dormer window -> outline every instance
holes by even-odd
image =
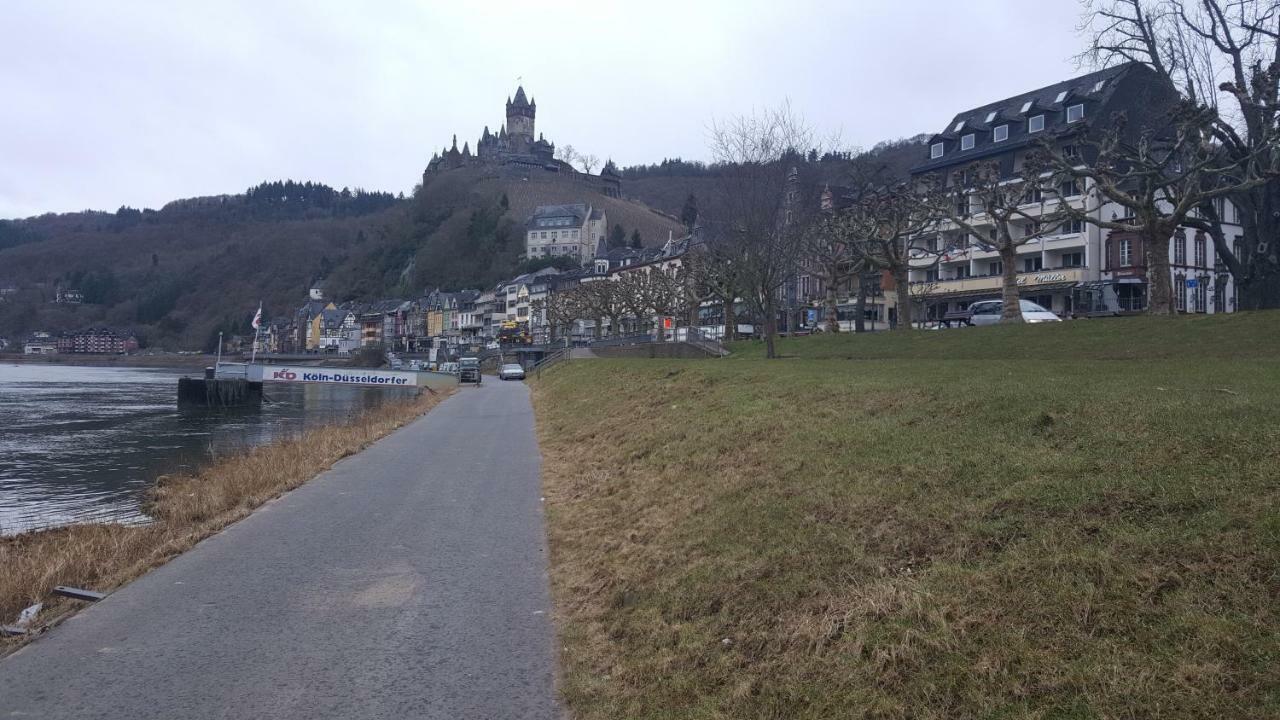
[[[975,144],[975,133],[969,133],[961,137],[961,150],[970,150],[974,148]]]
[[[1008,139],[1009,127],[1006,123],[998,126],[993,129],[993,142],[1002,142]]]
[[[1068,91],[1064,90],[1057,95],[1054,101],[1055,104],[1061,104],[1066,98],[1068,94]]]
[[[957,122],[953,128],[952,132],[958,132],[963,129],[965,124],[963,120]]]
[[[1106,79],[1100,80],[1093,86],[1092,92],[1097,93],[1101,91],[1106,83]]]
[[[1084,115],[1084,104],[1077,104],[1071,106],[1067,109],[1066,122],[1071,123],[1077,122],[1083,119]]]
[[[998,114],[998,111],[992,111],[986,116],[985,123],[989,124],[994,121]]]
[[[1033,101],[1028,101],[1023,104],[1020,110],[1020,114],[1025,114],[1031,109],[1033,105]]]
[[[1031,117],[1028,121],[1028,133],[1036,133],[1044,130],[1045,116],[1043,114]]]
[[[937,159],[943,157],[944,151],[944,143],[940,142],[931,145],[930,150],[930,159]]]

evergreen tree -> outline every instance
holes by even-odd
[[[681,213],[681,220],[687,231],[692,232],[697,220],[698,216],[697,200],[694,194],[691,193],[686,200]]]
[[[610,234],[608,245],[609,249],[626,247],[626,236],[625,231],[620,224],[615,224]]]
[[[630,246],[634,249],[639,249],[643,248],[642,238],[638,228],[632,232]]]

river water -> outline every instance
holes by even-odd
[[[147,520],[140,510],[141,493],[159,475],[194,470],[224,455],[299,433],[306,428],[342,421],[404,391],[329,385],[268,385],[262,409],[227,411],[177,409],[176,402],[177,379],[198,371],[0,364],[0,535],[79,522],[111,521],[136,522]]]

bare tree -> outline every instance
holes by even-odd
[[[924,178],[925,192],[920,196],[926,212],[944,228],[955,228],[969,236],[969,244],[985,250],[996,250],[1000,255],[1002,274],[1002,322],[1023,322],[1017,278],[1018,248],[1062,228],[1064,216],[1060,213],[1047,215],[1041,187],[1043,179],[1037,176],[1032,178],[1005,177],[998,162],[978,162],[955,171],[947,176],[935,175]],[[1036,208],[1035,215],[1028,211]]]
[[[558,158],[565,163],[571,166],[580,161],[581,157],[572,145],[567,144],[557,149]]]
[[[887,272],[894,279],[897,311],[896,330],[905,331],[912,328],[912,299],[910,293],[910,273],[912,269],[923,269],[938,262],[939,250],[936,246],[936,232],[929,232],[936,223],[922,208],[922,204],[915,191],[904,186],[863,188],[852,205],[839,216],[846,226],[843,231],[852,241],[852,249],[869,267]]]
[[[1213,239],[1216,250],[1235,278],[1241,295],[1241,306],[1249,309],[1280,308],[1280,187],[1278,182],[1250,183],[1251,178],[1275,176],[1280,166],[1280,99],[1280,4],[1273,0],[1091,0],[1083,24],[1091,42],[1079,60],[1101,66],[1133,61],[1145,64],[1170,81],[1193,105],[1217,111],[1208,116],[1206,131],[1223,154],[1213,167],[1234,190],[1228,194],[1244,232],[1238,249],[1223,233],[1223,221],[1210,202],[1202,204],[1200,215],[1187,218],[1187,224],[1207,232]]]
[[[701,304],[701,299],[717,301],[721,306],[724,324],[723,340],[731,341],[737,338],[736,304],[739,298],[740,276],[742,261],[737,244],[718,232],[718,228],[713,226],[702,227],[703,241],[694,251],[686,254],[682,260],[688,280]],[[691,324],[697,324],[696,318],[691,318]],[[696,305],[691,312],[697,312]]]
[[[767,358],[775,358],[779,298],[783,285],[794,277],[807,233],[816,209],[802,182],[800,168],[805,165],[802,149],[814,147],[814,132],[785,105],[777,109],[758,112],[712,125],[712,155],[723,166],[707,215],[711,223],[718,227],[720,241],[734,248],[733,255],[741,259],[739,290],[763,324]]]
[[[840,331],[838,312],[838,292],[840,287],[867,268],[867,259],[855,251],[852,240],[843,232],[846,227],[833,208],[820,214],[806,244],[805,258],[803,263],[806,269],[823,283],[824,299],[824,324],[826,331],[835,333]]]
[[[1141,241],[1148,281],[1148,314],[1169,315],[1175,311],[1170,272],[1169,240],[1202,204],[1262,185],[1267,179],[1256,173],[1256,166],[1246,162],[1247,174],[1237,178],[1237,160],[1227,156],[1213,137],[1215,110],[1187,101],[1176,110],[1166,128],[1142,128],[1130,134],[1124,116],[1117,117],[1106,130],[1089,137],[1074,137],[1072,148],[1083,147],[1070,153],[1044,140],[1023,165],[1027,178],[1049,177],[1045,193],[1059,197],[1058,210],[1065,215],[1109,230],[1134,233]],[[1091,185],[1099,192],[1085,194],[1086,200],[1079,208],[1066,201],[1060,189],[1074,184]],[[1099,207],[1108,199],[1126,208],[1128,217],[1103,218]]]
[[[599,163],[598,157],[593,154],[578,155],[578,163],[582,166],[583,170],[586,174],[591,174],[595,168]]]

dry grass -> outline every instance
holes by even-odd
[[[1202,325],[1074,324],[1090,338],[1075,349],[1061,327],[1039,353],[1030,333],[934,333],[908,348],[902,338],[821,338],[811,346],[830,359],[857,355],[875,360],[812,359],[803,340],[787,343],[788,361],[599,360],[558,365],[533,382],[543,456],[553,591],[562,646],[562,694],[575,718],[1280,718],[1280,362],[1274,353],[1238,351],[1280,339],[1280,313],[1238,319],[1200,345]],[[1153,360],[1094,359],[1129,354],[1131,338],[1157,334],[1184,351]],[[948,336],[965,348],[986,342],[984,359],[951,359]],[[1000,359],[1005,338],[1018,342],[1015,359]],[[1097,334],[1115,331],[1113,349]]]
[[[332,466],[336,461],[353,454],[433,408],[447,393],[424,393],[411,400],[391,402],[357,416],[352,422],[320,427],[225,460],[194,475],[161,476],[148,495],[145,510],[155,521],[147,525],[85,524],[0,538],[0,619],[10,623],[22,608],[42,600],[46,605],[39,622],[55,622],[75,607],[50,595],[54,586],[65,585],[110,591],[192,547],[196,543],[250,513],[255,507],[300,485]],[[21,639],[0,640],[0,651],[14,649]]]

